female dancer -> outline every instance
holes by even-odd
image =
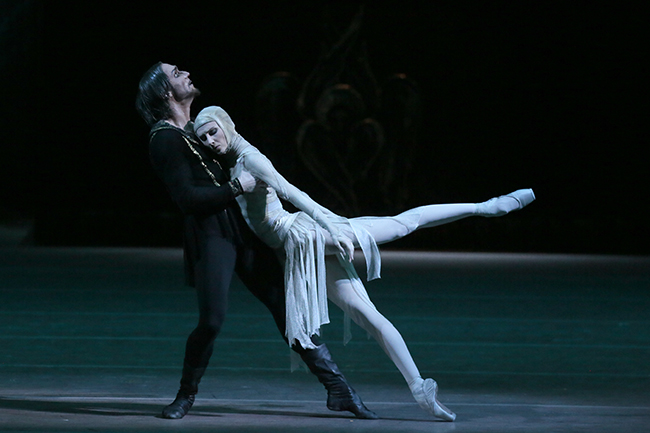
[[[309,196],[285,180],[274,168],[268,159],[236,132],[234,123],[221,107],[211,106],[202,110],[196,118],[194,126],[195,133],[203,144],[223,156],[232,178],[246,179],[246,171],[257,180],[253,192],[237,196],[244,218],[255,233],[284,259],[287,325],[286,332],[290,345],[296,340],[305,348],[314,348],[309,337],[319,334],[321,325],[328,323],[327,297],[374,338],[401,372],[418,404],[433,415],[451,422],[457,416],[437,400],[437,385],[434,379],[422,379],[399,331],[375,308],[351,262],[354,247],[360,247],[366,259],[368,279],[379,278],[380,258],[377,246],[403,237],[417,229],[436,226],[474,215],[485,216],[499,216],[523,207],[535,199],[532,190],[521,190],[477,204],[450,204],[421,206],[392,217],[362,217],[349,219],[336,215],[312,200]],[[280,198],[289,201],[301,211],[291,214],[283,209]]]

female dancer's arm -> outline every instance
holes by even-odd
[[[310,216],[330,234],[335,245],[344,256],[350,261],[352,260],[354,251],[354,246],[351,240],[340,232],[336,226],[332,224],[328,217],[336,215],[313,200],[305,193],[286,180],[274,167],[270,161],[259,150],[255,149],[257,151],[247,152],[243,159],[244,168],[254,176],[267,184],[275,190],[279,197],[290,202],[295,206]]]

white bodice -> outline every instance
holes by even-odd
[[[236,161],[231,169],[231,178],[238,178],[244,169],[252,174],[258,181],[254,191],[236,197],[244,219],[256,235],[272,248],[283,251],[285,275],[285,290],[287,313],[287,336],[290,342],[297,339],[304,348],[314,348],[309,337],[319,333],[321,324],[329,323],[325,271],[325,253],[326,235],[334,239],[340,234],[347,236],[360,246],[366,259],[368,279],[378,278],[380,270],[380,255],[375,241],[363,226],[333,213],[316,203],[306,194],[291,184],[278,173],[268,159],[238,134],[230,144],[228,152]],[[339,260],[359,294],[372,306],[352,264],[344,260]],[[288,212],[283,208],[281,199],[288,201],[302,211],[293,213]]]

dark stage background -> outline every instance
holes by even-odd
[[[647,203],[647,96],[648,54],[643,14],[625,2],[529,1],[492,1],[366,2],[358,37],[367,47],[361,63],[357,54],[348,62],[368,65],[379,89],[385,89],[395,73],[405,74],[417,98],[416,145],[407,149],[398,140],[388,141],[373,165],[361,158],[370,174],[353,185],[360,204],[353,212],[336,203],[298,156],[294,137],[302,121],[291,104],[275,114],[288,126],[290,139],[279,149],[268,135],[270,113],[262,110],[260,90],[274,72],[285,72],[286,95],[295,95],[319,63],[322,54],[333,47],[362,4],[354,1],[196,2],[76,2],[4,1],[0,7],[0,77],[3,84],[0,211],[3,220],[28,219],[34,223],[29,241],[41,245],[180,245],[179,215],[148,163],[146,126],[134,110],[134,97],[141,74],[159,59],[189,71],[202,96],[196,100],[194,115],[203,105],[221,105],[232,115],[240,133],[267,153],[290,180],[317,199],[348,216],[359,213],[391,214],[426,203],[480,201],[521,188],[534,188],[538,200],[521,212],[497,219],[474,218],[423,232],[393,244],[395,248],[444,250],[517,251],[648,254]],[[386,118],[386,109],[368,113],[381,121]]]

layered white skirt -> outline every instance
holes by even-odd
[[[265,242],[283,253],[284,258],[286,313],[286,335],[291,345],[298,341],[305,348],[315,348],[309,337],[320,334],[321,325],[329,323],[325,261],[326,243],[324,229],[309,216],[303,212],[289,213],[279,205],[277,209],[267,209],[267,221],[263,228],[258,226],[255,231]],[[375,240],[368,230],[377,219],[398,217],[365,217],[348,219],[341,217],[334,217],[329,220],[338,226],[339,230],[359,245],[365,257],[368,280],[379,278],[381,266],[380,254]],[[340,264],[345,270],[354,290],[370,307],[375,308],[366,290],[353,265],[336,253]],[[419,213],[411,215],[403,215],[397,220],[411,230],[415,228],[420,217]],[[344,344],[350,340],[350,322],[347,313],[344,318]]]

